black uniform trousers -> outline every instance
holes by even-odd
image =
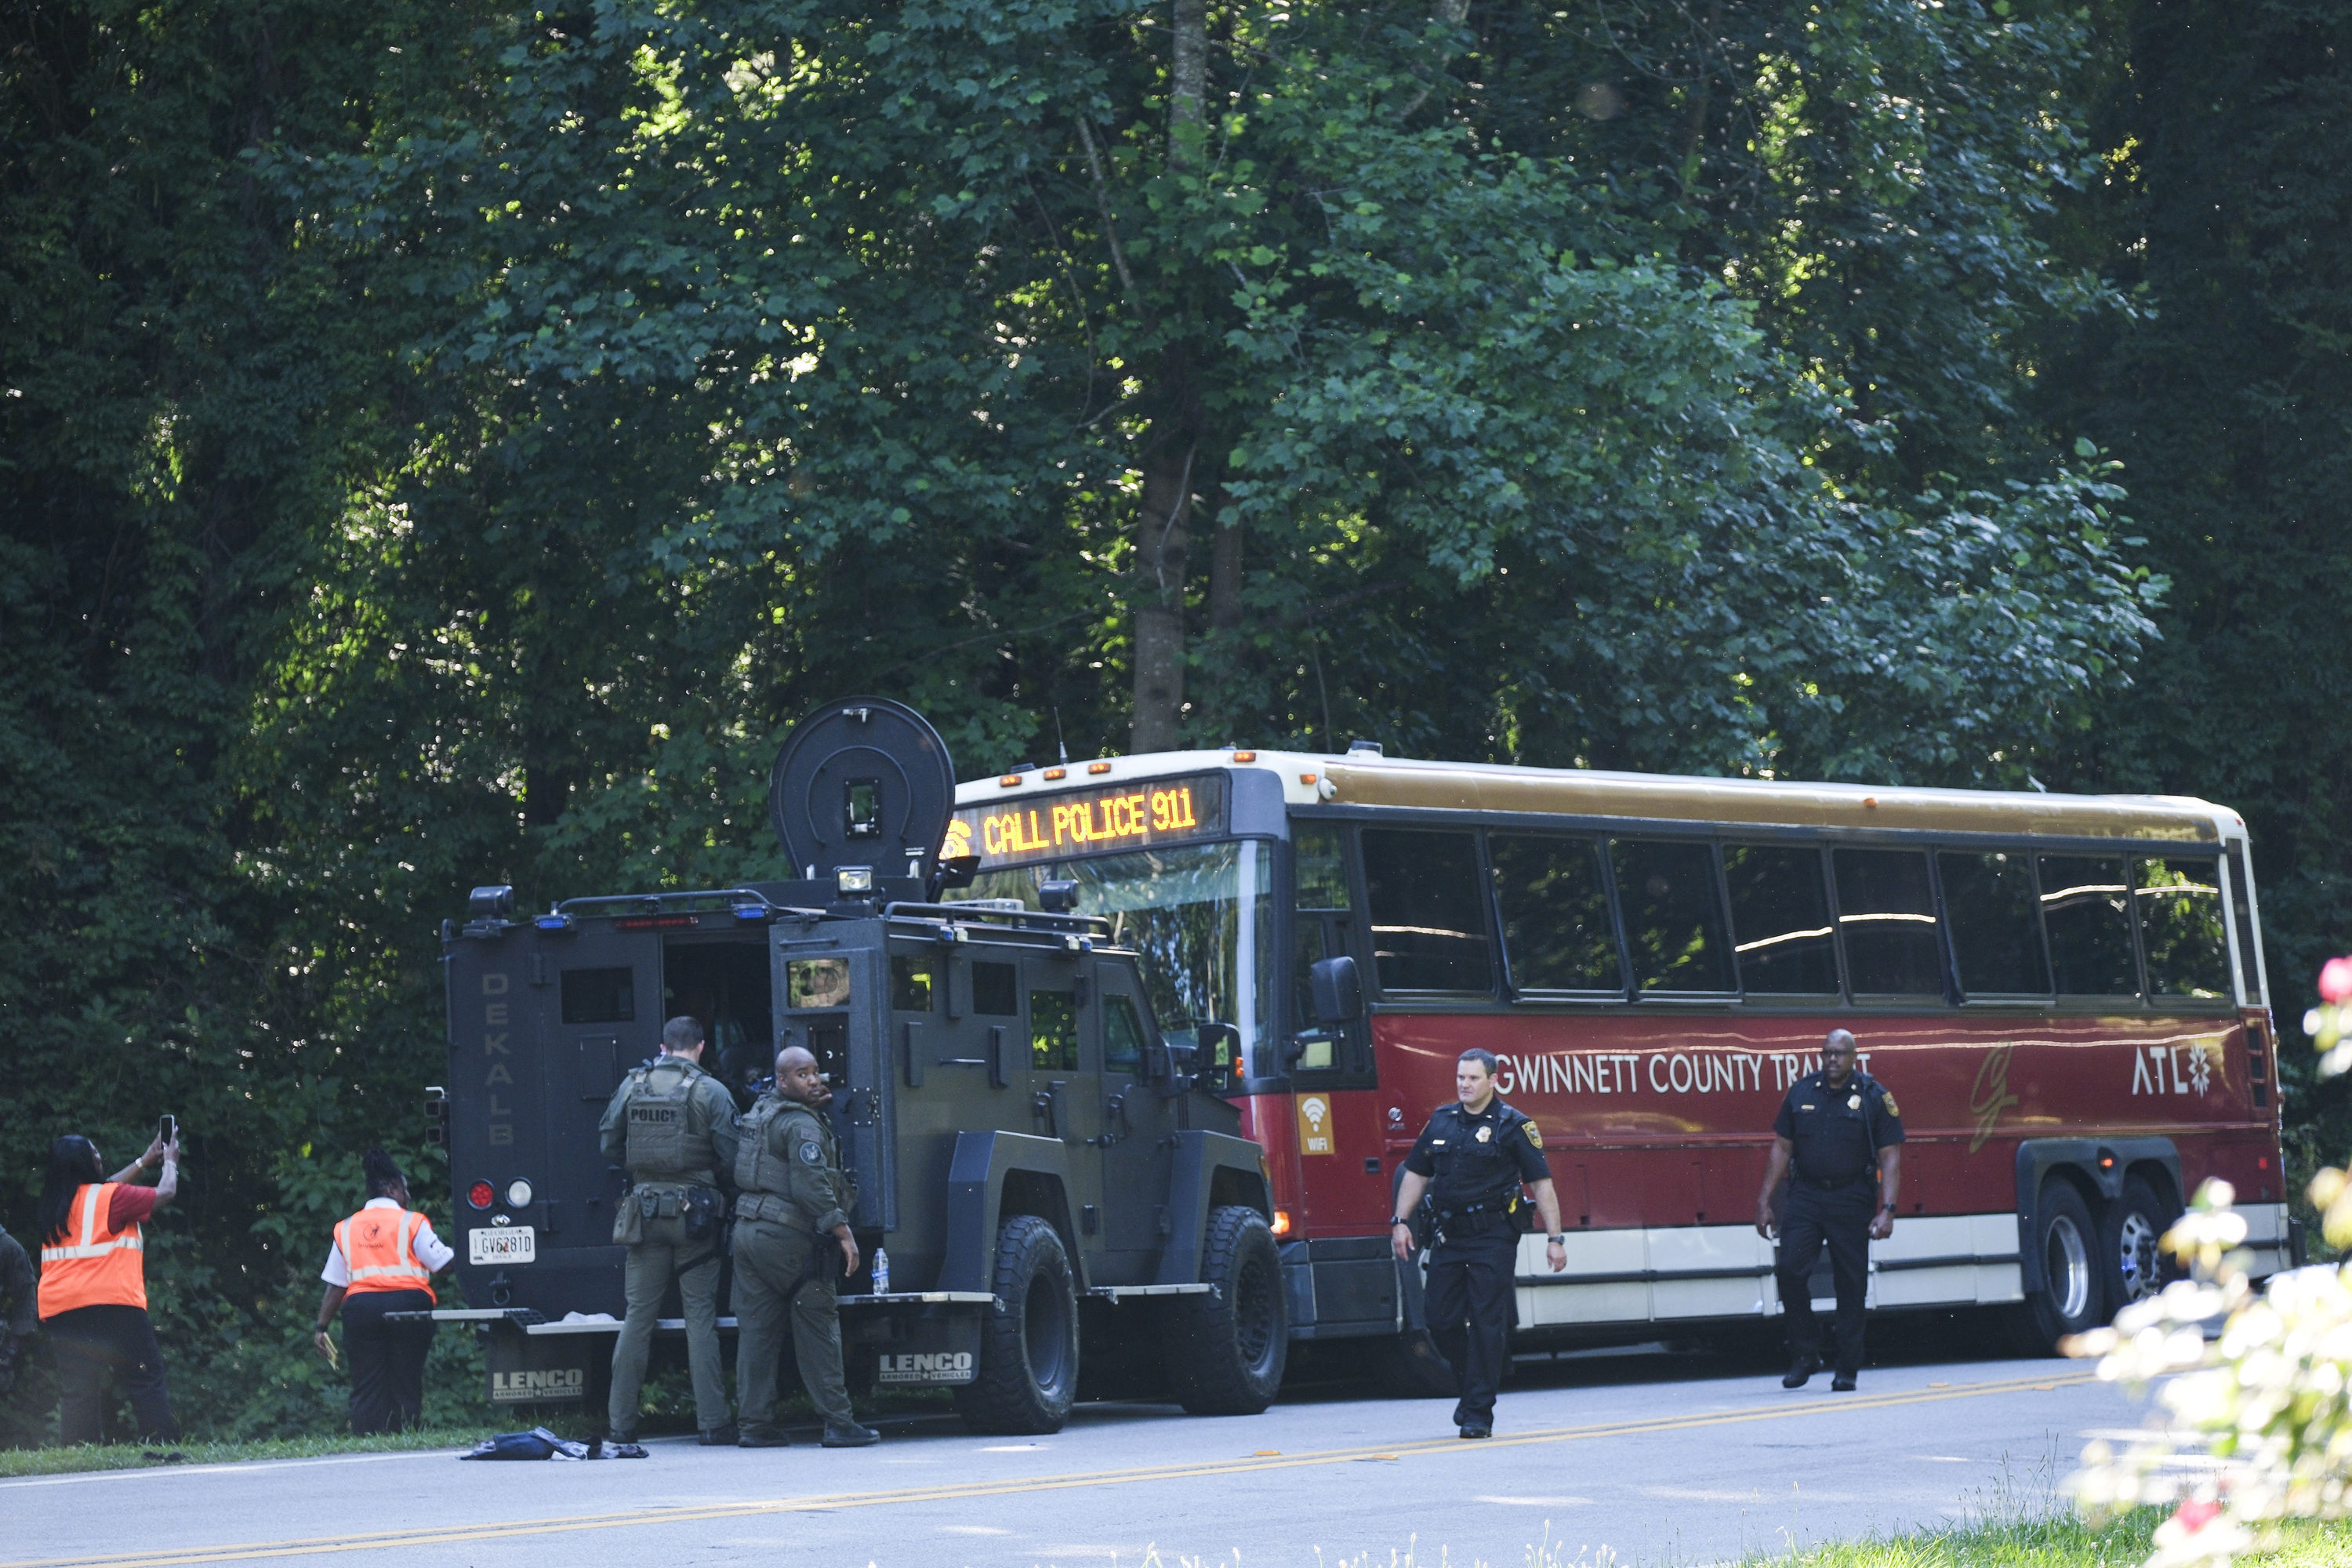
[[[431,1310],[434,1301],[424,1289],[390,1290],[347,1295],[341,1307],[345,1350],[351,1364],[350,1426],[355,1436],[401,1430],[421,1426],[424,1371],[436,1329],[433,1322],[386,1322],[386,1313]]]
[[[1454,1371],[1461,1394],[1454,1417],[1456,1425],[1490,1424],[1507,1354],[1507,1338],[1515,1320],[1515,1271],[1519,1236],[1508,1223],[1498,1218],[1490,1233],[1468,1237],[1450,1235],[1433,1248],[1428,1258],[1424,1309],[1433,1341]]]
[[[145,1309],[108,1303],[75,1309],[47,1318],[44,1324],[50,1335],[60,1384],[60,1441],[68,1446],[100,1442],[105,1403],[104,1384],[110,1372],[131,1404],[139,1437],[169,1441],[180,1435],[169,1404],[161,1348]]]
[[[1845,1375],[1858,1373],[1863,1358],[1869,1228],[1878,1208],[1879,1185],[1867,1175],[1829,1191],[1796,1179],[1790,1185],[1780,1222],[1776,1276],[1787,1325],[1790,1356],[1821,1359],[1822,1337],[1807,1279],[1824,1244],[1828,1247],[1835,1290],[1835,1371]]]

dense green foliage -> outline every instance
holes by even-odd
[[[530,899],[647,882],[701,885],[772,870],[759,794],[782,727],[824,696],[874,689],[929,711],[970,773],[1034,756],[1181,742],[1338,745],[1364,733],[1413,754],[1936,782],[2189,790],[2244,806],[2267,881],[2274,984],[2293,996],[2341,927],[2324,616],[2342,440],[2338,21],[2318,5],[1767,3],[1238,6],[1074,0],[859,8],[812,0],[603,1],[556,13],[458,4],[0,2],[0,1018],[18,1092],[0,1102],[0,1219],[25,1237],[47,1140],[78,1127],[125,1159],[167,1108],[193,1132],[189,1195],[148,1253],[183,1406],[208,1432],[285,1434],[333,1419],[336,1392],[303,1350],[318,1251],[368,1141],[416,1149],[416,1090],[442,1060],[434,928],[472,882],[510,880]]]

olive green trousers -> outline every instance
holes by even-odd
[[[638,1426],[643,1381],[661,1303],[673,1277],[679,1286],[698,1427],[707,1432],[723,1426],[730,1419],[717,1324],[720,1260],[717,1236],[688,1242],[679,1215],[663,1215],[642,1221],[643,1242],[627,1247],[625,1275],[626,1317],[614,1351],[608,1415],[609,1432],[616,1440],[633,1438]]]
[[[855,1419],[845,1386],[840,1322],[834,1282],[839,1268],[836,1239],[785,1227],[772,1221],[738,1220],[734,1235],[733,1306],[738,1323],[738,1405],[741,1422],[747,1426],[765,1425],[772,1420],[782,1348],[789,1331],[800,1378],[820,1413],[829,1421],[846,1422]]]

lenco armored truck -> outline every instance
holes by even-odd
[[[1160,1029],[1135,952],[1114,942],[1108,919],[1073,912],[1067,890],[1047,887],[1042,910],[993,900],[937,901],[973,862],[941,858],[955,787],[947,749],[922,718],[890,701],[859,698],[826,707],[793,731],[772,774],[771,818],[801,879],[710,890],[579,898],[518,918],[509,889],[478,889],[467,921],[444,927],[451,1052],[449,1082],[427,1093],[450,1153],[461,1277],[469,1308],[436,1314],[481,1321],[496,1403],[596,1401],[623,1306],[623,1250],[611,1237],[628,1177],[598,1154],[597,1121],[623,1076],[654,1053],[665,1016],[695,1016],[709,1036],[704,1061],[746,1105],[782,1046],[805,1046],[824,1069],[856,1197],[862,1273],[838,1285],[852,1385],[947,1385],[965,1423],[984,1432],[1052,1432],[1080,1395],[1172,1397],[1195,1413],[1256,1413],[1280,1387],[1289,1337],[1264,1155],[1220,1094],[1238,1069],[1230,1026],[1172,1039]]]

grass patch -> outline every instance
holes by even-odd
[[[500,1428],[488,1426],[433,1429],[367,1436],[340,1436],[220,1442],[185,1441],[170,1445],[100,1445],[0,1449],[0,1478],[160,1467],[160,1462],[146,1456],[169,1452],[184,1455],[186,1464],[215,1464],[320,1458],[342,1454],[400,1452],[467,1447]]]

